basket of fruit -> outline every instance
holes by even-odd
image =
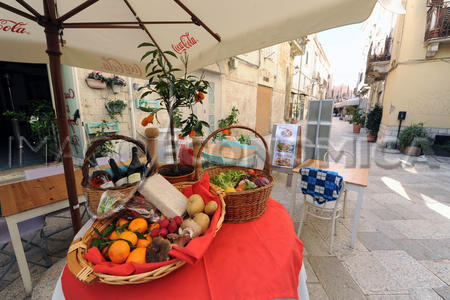
[[[195,183],[190,182],[178,183],[172,185],[186,197],[184,220],[181,216],[167,217],[158,209],[148,209],[149,202],[140,206],[140,210],[133,210],[125,209],[111,217],[95,221],[82,238],[74,240],[69,249],[67,259],[67,264],[71,273],[82,282],[90,284],[98,281],[108,284],[121,285],[145,283],[166,276],[186,263],[194,263],[201,258],[215,235],[222,225],[225,213],[224,191],[218,187],[209,183],[209,177],[205,176],[202,180]],[[142,200],[143,194],[148,195],[144,190],[142,195],[138,192],[134,202]],[[148,214],[142,214],[143,208]],[[148,186],[154,187],[154,182]]]
[[[138,156],[139,150],[146,155],[147,163],[151,163],[151,159],[149,154],[146,150],[144,144],[139,141],[126,136],[118,135],[110,135],[97,140],[92,143],[86,152],[85,159],[82,166],[82,173],[83,177],[81,185],[83,186],[86,197],[91,213],[96,215],[98,206],[101,198],[105,191],[110,190],[120,191],[122,193],[127,194],[133,191],[144,174],[146,167],[140,160]],[[96,149],[106,142],[109,142],[113,140],[121,140],[135,144],[136,146],[132,148],[132,159],[127,167],[119,167],[112,157],[109,161],[110,167],[110,172],[97,169],[90,173],[90,166],[96,165],[95,159],[93,159]]]
[[[196,161],[200,162],[203,149],[209,141],[217,134],[223,131],[231,132],[231,129],[237,128],[247,130],[252,132],[262,141],[265,148],[266,155],[263,169],[256,169],[240,166],[222,165],[210,167],[203,170],[200,163],[197,163],[196,177],[201,178],[205,173],[209,174],[212,183],[225,190],[226,194],[225,198],[226,208],[225,222],[234,223],[240,223],[257,219],[264,214],[267,206],[267,201],[271,193],[274,182],[271,175],[270,158],[267,144],[263,136],[251,128],[239,125],[234,125],[218,129],[210,134],[203,142],[198,152]]]

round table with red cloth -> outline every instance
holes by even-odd
[[[203,258],[194,265],[187,264],[163,278],[143,284],[129,285],[110,285],[98,282],[91,285],[84,284],[76,279],[65,266],[61,279],[63,294],[66,299],[122,299],[201,299],[253,299],[298,298],[297,292],[299,275],[302,264],[303,243],[296,236],[292,220],[284,207],[273,199],[269,199],[266,212],[262,217],[254,221],[238,224],[224,223]]]

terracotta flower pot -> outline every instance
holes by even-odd
[[[367,141],[370,142],[376,142],[377,137],[375,134],[374,136],[369,134],[368,136],[367,134]]]
[[[189,182],[194,180],[194,174],[195,168],[191,165],[178,165],[180,175],[178,175],[174,174],[174,172],[175,164],[167,164],[157,168],[156,172],[163,176],[163,177],[171,183],[184,182]]]
[[[421,153],[421,147],[415,146],[408,146],[402,149],[402,153],[407,154],[405,155],[415,156],[419,156]]]
[[[105,89],[106,87],[106,82],[103,82],[100,80],[95,79],[91,78],[86,78],[86,82],[89,87],[95,89]]]
[[[353,133],[360,133],[361,127],[361,125],[357,124],[353,124]]]

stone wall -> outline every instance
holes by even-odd
[[[392,142],[396,142],[397,138],[398,128],[398,126],[387,126],[381,123],[380,128],[378,134],[377,140],[377,144],[382,147],[385,147],[387,143]],[[426,128],[425,129],[429,137],[433,139],[438,135],[446,135],[450,136],[450,129],[444,128],[428,128],[430,127]],[[406,128],[402,125],[402,129]]]

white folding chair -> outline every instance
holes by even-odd
[[[346,192],[343,180],[342,181],[342,187],[336,200],[330,200],[323,198],[314,197],[308,194],[304,193],[303,189],[301,189],[304,196],[304,203],[303,210],[301,215],[300,222],[297,232],[298,237],[300,237],[302,227],[308,215],[319,219],[326,220],[331,220],[331,230],[329,250],[331,255],[333,248],[334,237],[336,234],[336,223],[338,218],[340,217],[344,210],[344,205],[345,201],[341,200],[344,193],[344,198],[346,198]]]

